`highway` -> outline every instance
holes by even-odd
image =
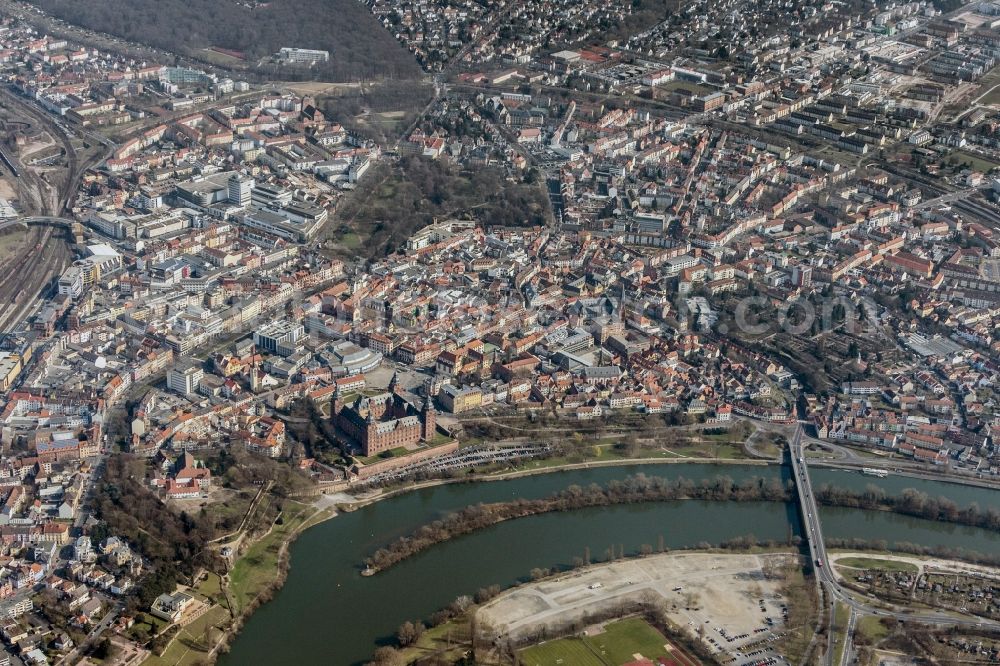
[[[877,607],[856,598],[853,593],[843,588],[833,572],[824,540],[818,508],[808,471],[803,445],[804,432],[801,423],[797,427],[789,448],[792,471],[805,530],[803,534],[816,577],[817,584],[826,591],[828,601],[833,605],[837,600],[846,605],[850,610],[853,621],[849,627],[856,623],[858,617],[866,615],[895,618],[900,621],[920,623],[941,626],[976,626],[1000,629],[1000,623],[976,617],[962,617],[942,612],[916,613],[887,604]],[[827,650],[826,663],[830,666],[834,666],[832,650]],[[851,647],[849,638],[844,653],[849,651]]]

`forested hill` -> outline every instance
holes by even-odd
[[[287,46],[331,51],[330,63],[316,65],[311,71],[312,78],[337,81],[370,80],[374,78],[406,78],[420,75],[420,70],[414,59],[367,10],[364,4],[355,0],[276,0],[250,8],[251,2],[239,3],[234,0],[121,0],[115,1],[29,0],[46,12],[73,24],[172,52],[197,57],[196,51],[209,47],[237,50],[246,54],[250,64]]]

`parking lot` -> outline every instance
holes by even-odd
[[[743,590],[740,612],[726,612],[726,606],[713,599],[714,591],[713,586],[706,585],[696,598],[682,586],[670,591],[678,597],[670,601],[683,624],[694,634],[701,633],[707,646],[717,657],[721,663],[736,666],[768,666],[788,663],[774,648],[781,636],[788,617],[788,608],[779,592],[761,592],[756,600],[745,598],[750,590]],[[755,610],[743,610],[748,606],[753,606]]]
[[[774,648],[775,644],[782,636],[782,630],[788,619],[788,609],[781,596],[777,593],[768,598],[762,597],[757,601],[760,612],[759,622],[751,628],[736,628],[715,626],[704,635],[722,663],[737,666],[768,666],[788,663]]]

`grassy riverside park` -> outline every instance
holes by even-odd
[[[199,663],[204,663],[213,640],[217,640],[223,633],[230,620],[228,610],[221,606],[215,605],[202,615],[181,629],[173,639],[160,657],[151,654],[143,663],[144,666],[194,666]],[[204,642],[207,636],[210,642]]]
[[[229,576],[229,591],[232,596],[236,613],[242,611],[251,602],[272,585],[282,574],[280,564],[283,553],[294,537],[306,529],[332,516],[330,512],[317,509],[310,505],[285,499],[280,519],[282,524],[275,523],[269,533],[249,547],[245,554],[234,564]]]
[[[211,654],[233,624],[234,618],[246,613],[253,602],[279,584],[285,573],[281,562],[287,557],[287,548],[297,535],[306,529],[334,515],[331,511],[290,500],[284,500],[281,512],[269,531],[249,547],[244,555],[235,562],[225,581],[211,573],[193,590],[197,598],[212,605],[206,612],[180,629],[164,650],[161,657],[151,653],[142,666],[191,666],[208,661]],[[162,630],[165,626],[164,622],[150,616],[151,629]]]

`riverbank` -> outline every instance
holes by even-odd
[[[322,654],[328,644],[312,646],[314,632],[303,633],[293,621],[286,620],[288,599],[349,596],[370,599],[392,598],[398,607],[391,616],[376,615],[382,622],[367,620],[364,628],[356,627],[337,640],[348,642],[337,652],[345,665],[370,656],[373,643],[390,635],[403,620],[424,617],[451,601],[455,594],[493,583],[511,584],[540,562],[566,564],[583,553],[588,539],[598,554],[610,543],[624,543],[636,553],[644,541],[653,545],[664,535],[669,547],[690,546],[700,542],[717,543],[747,532],[745,528],[726,529],[729,518],[741,525],[752,525],[757,537],[785,542],[793,516],[740,503],[724,510],[708,505],[696,510],[697,518],[686,519],[693,509],[652,508],[622,513],[620,509],[599,509],[616,517],[603,530],[601,540],[585,537],[594,530],[588,526],[596,514],[549,516],[555,521],[541,520],[544,516],[506,523],[522,537],[537,545],[530,558],[498,558],[476,551],[477,565],[459,573],[450,570],[447,580],[401,604],[398,595],[402,579],[412,580],[414,568],[409,563],[374,578],[360,578],[358,564],[378,546],[400,536],[400,529],[409,530],[473,503],[505,501],[513,497],[544,497],[571,484],[604,483],[655,465],[681,463],[698,471],[682,472],[700,480],[724,473],[721,464],[738,480],[756,472],[780,477],[776,460],[668,459],[663,458],[581,462],[535,469],[469,475],[456,479],[434,479],[388,490],[380,490],[357,497],[343,493],[331,493],[309,500],[314,508],[337,509],[336,529],[325,528],[294,553],[298,567],[310,572],[307,581],[290,575],[291,590],[281,594],[287,600],[266,605],[252,621],[264,627],[278,626],[296,642],[293,651],[301,655]],[[468,556],[463,545],[448,544],[419,557],[421,575],[426,576],[451,562]],[[270,653],[268,644],[253,633],[234,643],[239,658],[225,658],[223,664],[236,664],[259,653]],[[362,608],[342,617],[339,607],[320,603],[326,615],[349,627],[355,616],[369,617]],[[512,530],[498,525],[501,530],[487,541],[502,540]],[[662,527],[651,526],[648,516],[666,516]],[[331,551],[327,545],[331,538],[350,547]],[[375,507],[384,500],[395,500],[389,513]],[[332,514],[316,519],[310,526],[331,523]],[[838,523],[841,516],[835,512],[829,518]],[[561,536],[550,541],[537,541],[556,534]],[[297,536],[314,534],[315,530],[305,530]],[[325,634],[317,628],[316,641]],[[472,545],[484,542],[478,536]],[[565,479],[552,472],[564,472]],[[434,599],[447,593],[452,597]]]
[[[469,475],[459,478],[440,478],[430,479],[403,486],[391,486],[356,496],[357,500],[349,503],[353,507],[360,507],[382,499],[387,499],[407,492],[451,484],[459,484],[494,481],[503,481],[558,472],[611,467],[641,465],[708,465],[782,467],[785,461],[771,458],[749,458],[741,459],[708,457],[696,458],[644,458],[640,457],[558,464],[530,469]],[[895,476],[942,483],[1000,491],[1000,482],[952,476],[931,471],[902,469],[891,473]],[[833,460],[810,460],[810,466],[826,469],[861,473],[862,466],[847,464]],[[350,487],[336,491],[340,493],[350,493]],[[878,482],[878,478],[873,477],[872,482]]]
[[[161,656],[150,653],[141,666],[186,666],[198,663],[213,662],[225,651],[254,611],[273,597],[283,584],[290,566],[289,549],[298,537],[308,529],[336,516],[336,512],[328,508],[288,501],[268,530],[250,544],[244,553],[219,580],[219,591],[226,601],[226,621],[209,623],[209,627],[219,630],[218,636],[196,621],[184,626],[164,649]],[[194,636],[189,628],[198,623],[201,630]],[[202,642],[209,636],[215,636],[208,644]]]
[[[572,642],[594,639],[592,647],[598,651],[608,649],[606,626],[624,621],[647,623],[661,633],[654,642],[643,640],[634,630],[609,643],[618,643],[610,662],[617,663],[634,660],[636,652],[645,656],[671,656],[675,664],[694,664],[697,660],[678,659],[678,650],[713,662],[712,649],[686,629],[695,624],[678,605],[679,600],[697,608],[693,612],[711,617],[713,626],[737,625],[748,626],[761,622],[760,605],[754,601],[763,593],[779,596],[789,581],[784,568],[801,569],[801,556],[783,547],[734,555],[714,550],[689,550],[630,557],[609,562],[600,562],[516,585],[500,592],[479,589],[474,597],[464,595],[431,616],[432,624],[404,646],[389,648],[400,663],[411,663],[434,656],[457,661],[474,650],[483,663],[516,663],[514,653],[520,655],[520,663],[578,663],[582,651],[573,649]],[[779,616],[782,612],[776,600],[772,610]],[[760,632],[754,632],[752,640],[761,640]],[[776,630],[765,623],[764,631]]]
[[[554,511],[564,511],[572,508],[553,501],[559,497],[549,497],[547,503],[536,500],[537,506],[527,506],[517,503],[500,504],[487,507],[467,507],[435,524],[422,526],[419,530],[379,550],[366,560],[366,568],[362,575],[373,575],[403,559],[417,553],[434,544],[509,520]],[[957,503],[934,497],[923,497],[922,502],[934,504],[935,510],[929,515],[920,507],[915,508],[904,506],[905,491],[902,497],[896,497],[884,492],[867,502],[867,492],[832,486],[842,497],[831,499],[824,496],[820,498],[821,503],[828,506],[885,511],[943,522],[996,530],[996,524],[985,524],[986,514],[982,514],[974,507],[963,507],[960,513]],[[588,461],[562,466],[552,466],[544,468],[478,476],[474,478],[433,480],[418,484],[414,488],[433,486],[440,483],[466,483],[477,480],[494,481],[524,477],[553,471],[611,466],[618,461]],[[637,459],[630,464],[675,464],[683,460],[657,458],[653,459]],[[777,465],[778,461],[760,460],[742,460],[725,464],[756,466]],[[682,499],[707,499],[701,496],[683,497],[672,495],[668,497],[645,497],[638,501],[658,501]],[[618,503],[604,496],[600,502],[585,502],[574,508],[584,508],[588,506],[610,506]],[[925,474],[923,480],[938,482],[952,481],[954,485],[971,485],[942,477],[934,478]],[[720,464],[720,459],[699,459],[699,463]],[[860,468],[845,467],[831,468],[860,473]],[[405,489],[394,489],[385,493],[385,497],[391,497]],[[455,518],[473,525],[468,530],[465,525],[455,524]],[[950,516],[943,506],[947,503],[951,505]],[[377,501],[381,496],[374,496],[365,502]],[[899,478],[910,478],[909,474],[898,474]],[[939,500],[942,506],[940,513],[936,510]],[[970,510],[976,515],[966,516]],[[400,557],[402,550],[409,551]]]
[[[937,473],[932,470],[923,470],[900,468],[895,467],[896,461],[885,459],[878,460],[875,459],[861,463],[846,463],[842,461],[830,460],[809,460],[810,467],[848,471],[858,471],[864,467],[893,468],[892,475],[964,486],[1000,491],[1000,481],[995,481],[941,473]],[[879,478],[873,477],[873,481]]]
[[[446,485],[506,481],[540,475],[579,470],[634,466],[657,465],[695,465],[755,466],[759,467],[782,466],[780,462],[772,460],[713,458],[686,458],[680,459],[642,458],[622,458],[613,460],[569,463],[538,468],[483,474],[469,475],[463,478],[449,478],[431,479],[404,486],[375,490],[363,495],[355,496],[359,499],[342,508],[349,510],[369,505],[374,502],[390,498],[413,491]]]
[[[496,584],[504,588],[524,582],[532,569],[567,569],[580,560],[604,560],[612,545],[617,553],[639,554],[645,545],[673,549],[706,548],[752,531],[758,541],[782,543],[802,534],[796,505],[768,503],[672,502],[597,508],[528,517],[448,541],[375,576],[360,577],[360,563],[380,546],[469,505],[546,497],[571,485],[604,485],[640,473],[671,478],[681,475],[700,481],[724,474],[738,482],[754,476],[787,480],[787,469],[759,466],[688,465],[683,467],[651,467],[644,465],[618,465],[565,471],[561,474],[531,474],[495,483],[448,483],[382,498],[377,494],[367,498],[368,504],[304,532],[292,550],[293,566],[282,591],[254,614],[219,666],[235,666],[260,659],[279,660],[295,659],[304,664],[335,663],[359,666],[371,657],[374,646],[390,643],[398,628],[406,621],[424,620],[462,595]],[[855,536],[870,540],[911,541],[934,547],[946,545],[984,552],[1000,548],[997,534],[910,518],[886,512],[823,508],[827,535],[835,539]],[[950,486],[897,479],[885,489],[894,494],[913,486],[928,493],[948,495]],[[869,481],[865,476],[816,470],[818,478],[864,490]],[[990,491],[972,489],[954,497],[962,503],[996,503]],[[347,496],[332,496],[325,501],[347,501]]]
[[[688,500],[744,502],[749,501],[789,502],[792,498],[791,482],[783,484],[775,478],[768,480],[753,478],[735,484],[731,478],[720,476],[696,483],[683,477],[669,479],[641,474],[607,486],[569,487],[544,498],[471,505],[424,525],[380,548],[365,559],[364,577],[375,575],[438,544],[509,521],[545,514],[619,505]],[[913,490],[907,490],[897,497],[875,489],[859,491],[824,484],[816,494],[821,506],[893,513],[940,523],[978,528],[992,532],[1000,531],[1000,520],[992,510],[982,511],[974,504],[963,507],[945,497],[935,497]],[[993,564],[984,553],[968,553],[968,559]]]

